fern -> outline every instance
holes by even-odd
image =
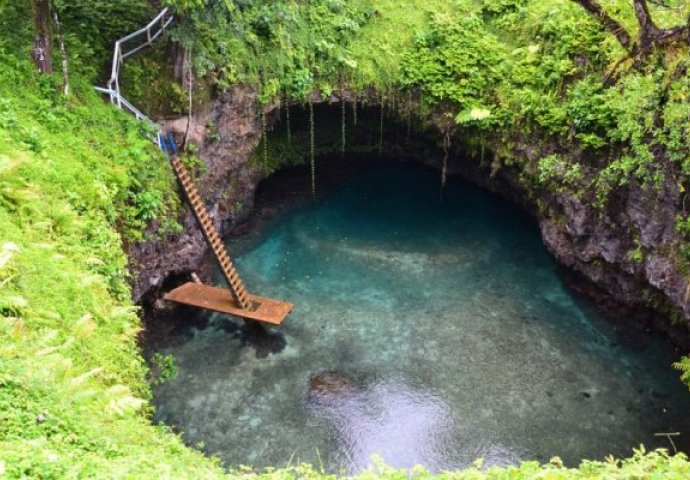
[[[673,364],[673,367],[682,372],[680,377],[683,382],[687,384],[690,389],[690,357],[685,356],[680,361]]]

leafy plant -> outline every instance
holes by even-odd
[[[560,155],[556,154],[552,154],[544,157],[539,160],[538,167],[538,181],[540,185],[549,187],[557,192],[561,191],[565,188],[574,186],[583,179],[581,165],[576,163],[570,163]]]
[[[681,380],[686,384],[690,385],[690,357],[685,356],[678,362],[674,363],[673,365],[677,370],[681,371]]]
[[[172,355],[166,355],[158,352],[153,355],[151,360],[152,368],[151,375],[153,385],[160,385],[177,377],[178,373],[178,368],[175,359]]]
[[[153,15],[152,1],[53,0],[64,25],[75,94],[68,100],[55,94],[60,75],[38,76],[29,57],[34,33],[29,2],[0,2],[0,334],[0,475],[12,478],[155,478],[222,478],[218,462],[188,448],[168,428],[151,426],[146,366],[135,341],[142,325],[131,300],[123,244],[182,228],[176,221],[179,208],[173,176],[164,158],[143,138],[140,124],[103,102],[91,87],[106,80],[114,40],[146,23]],[[207,101],[212,87],[221,90],[240,82],[261,91],[260,103],[271,104],[281,95],[299,103],[315,92],[327,95],[344,88],[368,99],[372,91],[392,99],[402,92],[419,121],[431,121],[438,112],[455,120],[459,135],[495,149],[506,167],[520,169],[523,178],[539,180],[534,184],[572,194],[590,176],[603,206],[610,193],[633,182],[654,189],[667,171],[680,186],[689,184],[690,81],[683,49],[653,53],[650,62],[636,69],[623,62],[615,85],[602,79],[621,58],[621,47],[598,23],[570,0],[433,0],[406,2],[391,0],[236,1],[166,0],[176,11],[176,24],[169,38],[194,51],[193,64]],[[628,460],[583,461],[578,469],[566,469],[557,458],[543,466],[534,461],[507,468],[473,468],[434,476],[455,479],[588,478],[689,478],[690,466],[685,456],[637,449]],[[168,61],[163,47],[128,64],[123,78],[134,97],[149,109],[183,112],[182,91],[164,71]],[[296,133],[294,139],[273,138],[268,152],[267,173],[285,164],[303,162],[308,132]],[[234,472],[245,478],[332,478],[302,465],[263,474],[247,468]],[[517,139],[541,138],[558,147],[559,155],[520,156]],[[673,0],[653,12],[661,25],[679,25],[687,18],[687,7]],[[360,478],[429,478],[426,470],[400,471],[378,464]],[[606,5],[627,27],[636,21],[629,1],[612,0]],[[341,151],[340,129],[319,133],[318,152]],[[155,360],[159,381],[174,377],[175,359],[163,356]],[[686,356],[677,364],[684,382],[690,382],[690,361]],[[687,219],[678,219],[677,230],[684,235],[690,232]],[[630,254],[634,262],[643,254],[639,245]],[[350,145],[369,153],[373,145]],[[690,252],[687,242],[672,253]],[[162,228],[149,230],[153,218]]]

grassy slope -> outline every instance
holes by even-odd
[[[173,182],[163,158],[144,140],[137,124],[99,100],[79,73],[72,75],[76,93],[67,101],[55,93],[58,77],[38,78],[25,50],[18,54],[0,44],[0,338],[0,477],[61,478],[67,477],[126,478],[212,478],[224,475],[216,463],[183,446],[177,437],[149,423],[147,370],[136,347],[135,337],[140,327],[136,309],[131,305],[125,280],[125,259],[122,249],[122,239],[135,240],[151,217],[174,218]],[[377,4],[381,14],[361,30],[360,35],[351,45],[351,53],[362,70],[362,80],[378,84],[389,75],[393,79],[399,75],[400,53],[410,47],[412,39],[400,26],[415,30],[425,27],[424,8],[440,8],[451,3],[434,0],[406,4],[382,0]],[[557,462],[543,467],[528,462],[521,467],[480,472],[474,469],[441,476],[453,478],[588,478],[604,476],[611,478],[689,478],[690,466],[682,457],[637,454],[620,469],[617,463],[585,463],[580,470],[563,470]],[[323,477],[305,466],[265,475],[278,478]],[[361,477],[408,478],[408,474],[379,467]],[[385,56],[368,47],[380,44]]]
[[[77,75],[72,78],[76,92],[68,101],[55,94],[56,78],[39,78],[29,61],[0,50],[0,339],[0,477],[58,478],[79,476],[149,478],[160,476],[202,478],[220,472],[215,464],[183,446],[177,437],[147,423],[149,390],[145,375],[147,370],[135,343],[140,324],[125,281],[126,261],[118,229],[133,238],[144,224],[148,209],[162,208],[162,203],[141,200],[175,195],[173,179],[163,157],[144,139],[139,124],[104,103]]]

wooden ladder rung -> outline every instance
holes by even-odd
[[[239,279],[237,274],[235,273],[237,272],[230,272],[228,276],[229,276],[231,281],[235,283],[239,282]]]
[[[247,309],[250,304],[248,298],[248,294],[240,277],[234,267],[225,247],[208,214],[206,207],[186,169],[177,157],[172,157],[172,163],[179,181],[187,195],[188,201],[194,212],[201,229],[206,233],[207,241],[213,252],[231,289],[232,296],[243,310]]]

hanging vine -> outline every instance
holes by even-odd
[[[441,201],[443,198],[447,181],[447,171],[448,161],[451,143],[451,128],[446,128],[444,133],[443,142],[443,156],[441,174]]]
[[[382,96],[380,100],[380,124],[379,147],[379,156],[382,157],[383,153],[383,143],[384,123],[385,107],[385,103],[386,97]]]
[[[265,108],[262,105],[261,110],[262,136],[262,146],[263,150],[262,154],[263,158],[263,167],[265,171],[268,171],[268,149],[267,128],[267,124]]]
[[[342,142],[341,147],[341,154],[343,158],[345,157],[346,147],[346,106],[345,99],[341,97],[341,138]]]
[[[485,138],[483,134],[482,134],[480,138],[480,165],[484,166],[485,154]]]
[[[311,181],[312,196],[315,198],[316,196],[316,180],[315,176],[316,172],[315,163],[315,129],[314,114],[313,103],[310,99],[309,104],[310,144],[310,159]]]
[[[408,89],[407,102],[407,140],[409,141],[411,137],[412,114],[412,91]]]
[[[357,97],[355,94],[352,106],[353,110],[353,125],[357,125],[358,118],[358,114],[357,109],[358,109],[357,104]]]
[[[291,119],[290,108],[290,102],[289,98],[286,93],[285,98],[286,121],[286,132],[288,144],[291,145],[292,143]]]

